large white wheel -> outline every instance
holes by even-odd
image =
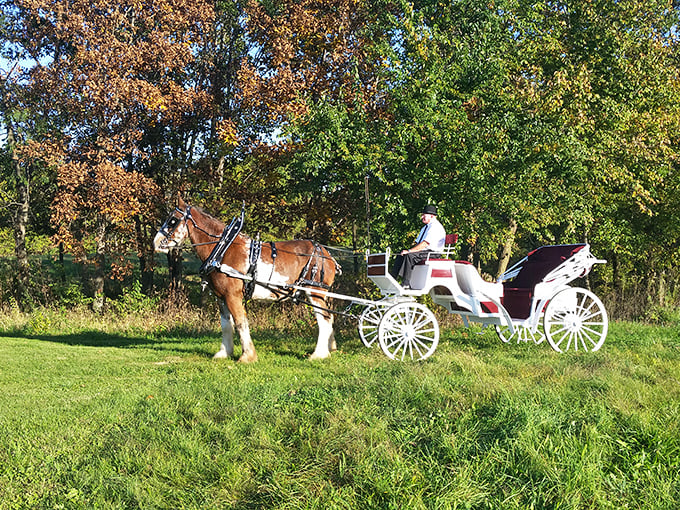
[[[497,334],[502,341],[507,343],[514,339],[518,343],[531,341],[538,345],[545,340],[545,336],[542,323],[538,325],[534,332],[531,328],[527,326],[518,324],[514,324],[514,333],[510,334],[510,328],[506,325],[496,325],[495,328]]]
[[[433,353],[437,346],[439,338],[439,327],[435,316],[426,306],[413,302],[405,302],[394,305],[385,312],[378,329],[378,336],[380,345],[384,353],[391,359],[403,360],[407,357],[413,360],[423,360],[427,358]]]
[[[603,345],[608,329],[608,318],[604,306],[598,297],[590,291],[580,288],[568,288],[559,292],[549,301],[544,314],[544,327],[546,338],[554,350],[561,353],[571,350],[575,351],[596,351]]]
[[[389,308],[390,304],[377,304],[373,305],[370,305],[365,308],[359,317],[358,326],[359,335],[363,343],[367,347],[372,347],[378,337],[378,328],[385,311]]]

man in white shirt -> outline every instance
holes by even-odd
[[[441,252],[445,245],[446,232],[444,228],[437,219],[437,208],[433,205],[427,205],[421,214],[421,219],[424,224],[416,240],[415,244],[411,248],[403,250],[396,256],[395,263],[391,272],[394,277],[402,276],[402,286],[405,288],[410,288],[410,279],[413,267],[419,262],[427,259],[430,254]]]

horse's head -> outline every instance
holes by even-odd
[[[167,253],[171,248],[179,248],[188,235],[187,221],[191,218],[191,206],[188,205],[179,197],[176,209],[171,213],[157,233],[153,242],[155,251],[161,253]]]

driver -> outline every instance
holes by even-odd
[[[437,218],[437,208],[433,205],[427,205],[423,210],[421,214],[421,221],[424,224],[414,244],[411,248],[402,250],[396,257],[391,273],[394,278],[402,277],[402,286],[406,289],[410,289],[410,280],[413,267],[420,262],[427,259],[431,255],[442,251],[445,245],[446,231]]]

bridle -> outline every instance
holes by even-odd
[[[190,220],[194,228],[200,231],[208,236],[218,240],[201,243],[191,243],[192,247],[217,243],[221,236],[208,232],[197,224],[191,213],[191,206],[189,204],[184,211],[177,207],[174,210],[182,216],[177,218],[174,213],[169,217],[159,230],[159,233],[165,237],[166,241],[169,241],[176,229],[179,223],[182,222],[188,227],[188,223]]]

